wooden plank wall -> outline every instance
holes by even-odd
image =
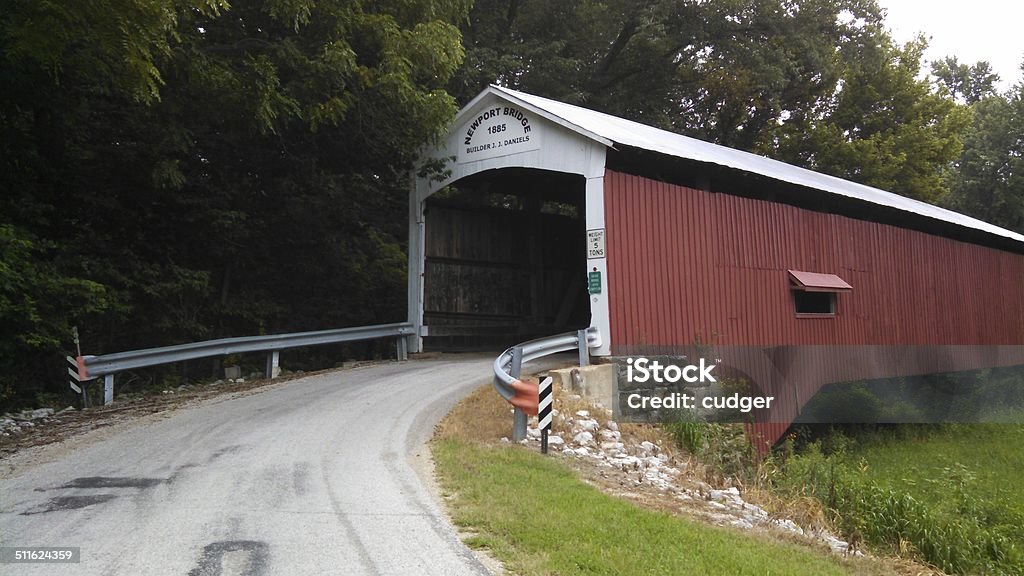
[[[425,287],[425,323],[429,326],[513,326],[524,333],[550,326],[554,329],[567,292],[572,286],[585,287],[584,238],[581,221],[565,216],[532,211],[460,206],[430,205],[427,213]]]

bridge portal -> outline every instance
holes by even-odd
[[[590,323],[585,251],[585,179],[580,175],[521,168],[504,168],[482,172],[457,180],[426,200],[424,212],[423,322],[430,347],[463,349],[504,347],[536,337],[589,327]]]

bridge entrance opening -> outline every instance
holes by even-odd
[[[460,179],[426,199],[425,210],[423,323],[426,327],[426,349],[479,349],[511,345],[535,337],[584,328],[590,325],[587,276],[585,210],[585,179],[579,175],[523,168],[506,168],[482,172]]]

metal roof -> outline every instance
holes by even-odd
[[[1014,232],[950,210],[876,188],[820,173],[754,154],[707,142],[595,111],[502,87],[492,86],[465,108],[468,109],[487,93],[492,93],[525,107],[569,129],[606,144],[619,144],[695,161],[715,164],[763,176],[785,182],[855,199],[972,229],[1024,243],[1024,236]]]
[[[810,272],[794,270],[788,270],[789,275],[797,284],[799,288],[809,291],[848,291],[852,290],[852,286],[835,274]]]

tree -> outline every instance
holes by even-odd
[[[705,34],[693,59],[687,63],[689,83],[682,101],[686,104],[672,125],[675,130],[729,146],[770,155],[777,155],[780,128],[789,124],[802,130],[811,129],[830,103],[848,64],[843,56],[848,47],[869,45],[878,39],[874,34],[881,22],[880,10],[873,1],[847,0],[716,0],[704,4]]]
[[[32,353],[41,350],[59,350],[61,342],[66,340],[71,331],[68,312],[75,314],[86,314],[101,311],[107,306],[105,288],[99,283],[58,273],[55,265],[48,261],[47,251],[53,248],[49,243],[35,238],[9,224],[0,224],[0,357],[4,362],[4,369],[0,374],[0,404],[30,392],[30,401],[37,401],[38,390],[27,390],[21,378],[44,378],[47,372],[34,363],[39,356]],[[52,373],[60,367],[58,358],[53,360]]]
[[[874,0],[733,0],[632,2],[628,1],[480,0],[463,28],[467,47],[467,64],[454,79],[451,90],[465,101],[491,81],[737,148],[773,156],[793,163],[933,202],[945,193],[944,173],[959,151],[958,133],[967,118],[918,76],[923,41],[897,48],[885,30],[882,12]]]
[[[960,103],[973,104],[985,98],[996,94],[996,86],[999,81],[999,76],[992,71],[990,64],[986,61],[979,61],[973,65],[961,64],[955,56],[950,56],[932,64],[932,73],[940,84],[948,90],[952,98]]]
[[[475,4],[469,22],[463,26],[467,49],[467,63],[453,81],[452,92],[465,102],[490,81],[745,149],[755,148],[765,128],[792,113],[809,109],[836,81],[835,47],[850,30],[839,18],[841,10],[865,11],[855,1],[811,0],[781,3],[776,0],[714,0],[702,3],[674,0],[651,2],[620,1],[482,0]]]
[[[19,270],[27,260],[35,267],[15,283],[15,314],[41,316],[42,322],[17,324],[27,337],[0,351],[0,367],[12,368],[18,402],[29,402],[38,388],[65,389],[61,356],[70,349],[67,324],[79,324],[87,353],[100,353],[214,337],[334,327],[404,317],[404,255],[407,177],[417,150],[441,132],[457,108],[443,88],[464,55],[455,23],[466,17],[467,1],[244,0],[177,0],[49,2],[13,1],[0,14],[0,167],[0,224],[14,240],[0,254],[6,267]],[[89,292],[93,298],[28,309],[26,301],[66,291]],[[16,357],[53,371],[26,373]]]
[[[674,62],[676,53],[685,49],[700,32],[700,20],[695,4],[671,0],[643,2],[635,0],[600,2],[540,0],[480,0],[475,3],[469,19],[462,27],[467,54],[466,63],[450,84],[450,91],[462,101],[467,101],[492,82],[630,117],[648,117],[662,115],[671,96],[671,87],[678,65]]]
[[[0,81],[5,87],[0,96],[0,241],[0,407],[50,400],[54,391],[65,389],[61,354],[70,350],[71,325],[119,309],[117,294],[105,283],[96,279],[87,262],[75,257],[76,240],[87,234],[74,210],[82,204],[80,197],[70,192],[78,186],[75,170],[95,157],[81,148],[83,134],[95,124],[93,103],[118,99],[130,107],[155,101],[163,81],[155,63],[170,51],[177,13],[186,9],[215,16],[225,5],[218,0],[133,2],[103,1],[87,3],[8,1],[0,14]]]
[[[990,95],[972,104],[973,120],[965,136],[963,151],[958,160],[948,203],[950,207],[995,224],[1024,234],[1024,79],[1005,95]]]
[[[938,202],[947,192],[947,167],[957,158],[962,146],[960,136],[970,117],[953,102],[934,90],[927,80],[919,79],[920,61],[925,45],[922,38],[900,47],[893,44],[886,34],[877,30],[866,37],[867,43],[847,45],[842,52],[843,72],[833,94],[812,117],[784,124],[780,131],[779,150],[781,157],[813,169],[929,202]]]

